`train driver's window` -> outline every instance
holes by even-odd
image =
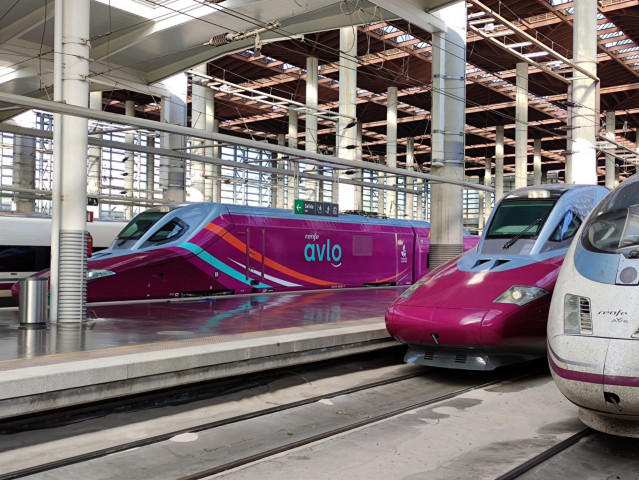
[[[574,236],[582,222],[580,218],[571,211],[568,211],[564,216],[550,238],[550,241],[555,242],[562,242]]]
[[[169,221],[153,234],[142,246],[143,248],[148,246],[155,245],[175,240],[182,236],[188,229],[188,225],[187,225],[179,219],[175,218]]]

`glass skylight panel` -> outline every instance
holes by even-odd
[[[635,51],[639,50],[639,48],[638,46],[634,46],[632,47],[618,50],[617,53],[621,54]]]
[[[597,25],[597,30],[602,30],[612,28],[614,27],[614,24],[610,22],[599,25]]]
[[[408,41],[416,39],[414,38],[417,38],[410,34],[403,34],[405,35],[401,35],[396,39],[397,43],[402,43]]]
[[[388,26],[385,26],[380,29],[383,33],[387,34],[390,33],[394,33],[399,31],[399,29],[391,25],[386,25]]]
[[[423,42],[419,42],[415,44],[414,43],[414,48],[418,49],[427,48],[430,46],[427,42],[425,42],[421,41]]]
[[[598,38],[603,40],[604,39],[613,38],[621,36],[622,36],[625,34],[621,31],[618,31],[614,32],[601,35],[598,36]]]
[[[290,64],[288,63],[284,63],[282,66],[283,69],[286,70],[290,69],[291,68],[295,68],[295,65]]]

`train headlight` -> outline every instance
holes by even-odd
[[[590,304],[590,298],[570,294],[566,294],[564,300],[564,334],[592,334],[592,322]]]
[[[524,286],[516,285],[509,288],[493,301],[495,303],[515,304],[521,306],[540,298],[549,293],[548,291],[539,287],[531,286]]]
[[[87,272],[86,276],[87,280],[93,280],[117,274],[115,272],[103,269],[92,269]]]

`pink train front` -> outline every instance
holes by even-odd
[[[565,254],[580,224],[608,191],[604,187],[555,184],[523,188],[509,193],[496,205],[477,247],[431,272],[410,287],[386,312],[386,324],[390,335],[409,346],[404,361],[423,365],[474,370],[491,370],[500,366],[542,357],[546,354],[546,328],[551,296]]]
[[[88,263],[87,302],[199,296],[227,293],[242,293],[310,289],[358,287],[371,285],[409,285],[428,272],[429,224],[425,222],[370,218],[354,215],[327,217],[294,214],[287,210],[206,203],[170,205],[149,209],[134,218],[122,231],[109,249],[95,255]],[[478,239],[470,236],[464,240],[467,249],[475,245]]]

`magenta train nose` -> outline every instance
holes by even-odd
[[[546,329],[551,297],[563,259],[581,223],[608,191],[602,186],[555,185],[528,187],[510,192],[497,205],[476,248],[427,274],[406,291],[386,312],[387,329],[394,338],[408,346],[405,361],[422,365],[479,370],[489,370],[501,366],[542,357],[546,355]]]

